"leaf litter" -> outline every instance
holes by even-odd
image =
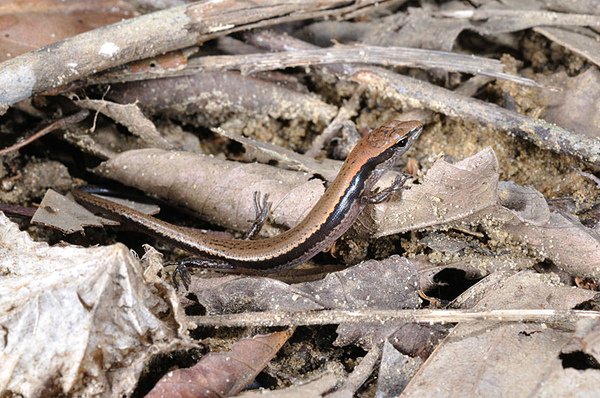
[[[599,375],[596,313],[575,311],[595,308],[595,292],[577,286],[597,289],[600,261],[597,173],[600,153],[597,132],[597,29],[600,19],[585,3],[529,2],[527,10],[513,4],[487,1],[477,5],[453,1],[438,5],[379,5],[392,10],[382,14],[370,4],[322,10],[312,3],[295,16],[270,7],[259,22],[238,4],[226,20],[197,5],[164,11],[165,20],[175,21],[186,13],[205,16],[200,36],[168,34],[180,28],[176,21],[154,38],[155,48],[120,40],[148,28],[148,20],[133,18],[128,24],[106,30],[126,51],[114,52],[110,60],[102,59],[102,52],[84,51],[89,43],[63,35],[69,55],[85,66],[65,74],[62,51],[25,53],[3,65],[10,76],[0,94],[9,139],[32,118],[51,120],[83,107],[97,112],[53,137],[30,144],[25,157],[13,152],[2,159],[0,203],[36,204],[48,186],[63,193],[82,182],[68,174],[115,180],[202,215],[201,228],[214,224],[236,233],[245,231],[254,218],[253,192],[268,193],[275,206],[262,234],[271,235],[296,224],[318,199],[339,168],[339,162],[327,158],[344,154],[348,131],[361,131],[407,112],[428,122],[426,130],[401,166],[413,176],[402,194],[366,210],[352,230],[330,250],[311,261],[320,274],[279,275],[271,277],[221,275],[205,271],[193,275],[191,288],[175,297],[157,253],[148,254],[146,271],[121,245],[84,249],[64,242],[51,248],[35,242],[14,243],[25,236],[3,218],[1,287],[17,292],[0,296],[8,305],[1,314],[5,342],[20,341],[21,358],[55,358],[54,352],[87,352],[57,336],[51,344],[27,343],[33,338],[60,335],[62,322],[95,307],[116,309],[100,323],[101,311],[86,320],[73,320],[67,337],[83,338],[109,324],[129,346],[102,339],[102,367],[90,356],[47,362],[47,371],[34,382],[27,361],[3,376],[5,390],[34,396],[49,391],[70,395],[110,394],[144,395],[152,387],[137,379],[154,354],[195,347],[184,331],[185,326],[212,351],[186,372],[168,373],[151,394],[184,394],[208,388],[221,395],[236,394],[258,376],[256,385],[278,389],[274,394],[334,396],[491,395],[580,396],[592,395]],[[86,226],[115,224],[83,212],[49,189],[36,214],[37,223],[73,233],[50,241],[86,242],[80,231]],[[36,162],[46,144],[67,160],[66,151],[52,146],[52,139],[65,140],[88,157],[107,161],[88,173],[96,163],[67,162],[69,169],[38,181],[31,172],[54,161]],[[231,37],[224,35],[250,26],[310,18],[328,13],[340,18],[288,25],[289,35],[259,30]],[[32,303],[46,303],[50,296],[53,311],[36,308],[36,334],[14,323],[16,311],[24,318]],[[29,79],[13,66],[18,62],[36,66],[27,72],[46,76],[31,88],[21,85]],[[349,125],[342,138],[314,136],[336,123]],[[183,48],[174,67],[164,67],[158,53]],[[268,315],[274,325],[337,325],[296,327],[295,332],[273,332]],[[379,51],[403,56],[392,70]],[[146,57],[142,68],[123,65],[135,57]],[[196,43],[219,36],[223,39],[214,48]],[[5,344],[1,354],[13,359],[15,346]],[[351,111],[341,112],[343,100],[353,96]],[[95,301],[88,296],[93,291],[112,292]],[[171,260],[183,255],[160,245]],[[30,225],[28,229],[42,238],[49,233]],[[401,167],[381,180],[384,188]],[[279,341],[265,350],[260,339]],[[229,139],[242,143],[243,154]],[[107,74],[90,74],[113,66]],[[470,77],[456,71],[487,75]],[[48,89],[45,96],[27,97]]]

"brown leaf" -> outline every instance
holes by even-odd
[[[302,381],[295,381],[293,385],[286,388],[274,390],[253,390],[245,391],[238,395],[239,398],[295,398],[316,397],[327,396],[327,393],[334,389],[339,380],[333,372],[326,372],[315,379],[306,382]]]
[[[520,187],[513,183],[506,182],[500,185],[501,191],[499,195],[504,206],[498,206],[488,209],[477,216],[483,223],[490,235],[500,241],[505,240],[507,236],[516,241],[526,245],[529,249],[550,260],[561,269],[571,275],[596,278],[600,278],[600,234],[596,230],[583,226],[575,216],[564,213],[550,212],[543,196],[533,188]]]
[[[407,259],[395,255],[383,261],[369,260],[345,270],[329,274],[321,280],[290,285],[270,278],[252,277],[242,277],[200,278],[193,276],[190,289],[199,304],[206,308],[207,314],[219,314],[277,310],[296,311],[327,309],[395,309],[418,308],[420,301],[417,294],[418,286],[415,269]],[[343,346],[355,343],[370,349],[373,345],[390,335],[397,329],[398,325],[369,324],[343,324],[338,327],[336,345]]]
[[[123,104],[139,102],[139,106],[145,111],[151,113],[166,113],[178,115],[193,114],[202,125],[214,125],[230,118],[231,113],[238,113],[261,116],[268,115],[274,119],[295,120],[301,119],[323,124],[329,122],[336,114],[336,107],[325,102],[313,94],[301,93],[249,76],[244,76],[234,72],[207,72],[193,75],[118,84],[112,86],[107,98]]]
[[[98,27],[114,23],[133,16],[133,10],[128,3],[118,0],[103,0],[91,2],[66,2],[54,0],[44,0],[32,2],[20,1],[0,6],[0,62],[18,55]]]
[[[322,175],[327,181],[331,181],[335,178],[341,167],[342,162],[326,158],[321,161],[318,161],[311,157],[303,155],[285,148],[272,144],[251,139],[222,128],[216,128],[211,130],[216,133],[238,142],[244,146],[245,151],[243,156],[245,160],[250,162],[255,161],[265,164],[270,164],[270,162],[274,162],[280,167],[298,171]]]
[[[321,309],[361,309],[365,308],[382,309],[416,308],[420,302],[416,293],[417,287],[416,272],[408,260],[397,256],[393,256],[385,260],[379,261],[373,260],[367,261],[342,271],[331,273],[321,280],[290,285],[270,278],[252,277],[242,277],[200,278],[192,276],[190,290],[197,298],[198,302],[206,308],[208,314],[217,314],[277,310],[299,311]]]
[[[399,396],[402,391],[417,372],[423,361],[419,357],[415,358],[401,353],[391,344],[387,341],[385,341],[380,365],[377,377],[377,391],[376,396],[386,397]]]
[[[549,39],[600,67],[600,44],[598,40],[598,35],[591,34],[591,30],[583,28],[579,29],[567,26],[561,27],[538,26],[532,30],[543,35]]]
[[[76,232],[83,232],[85,226],[117,225],[119,224],[112,221],[95,215],[85,208],[73,201],[68,199],[49,188],[31,220],[32,223],[43,225],[55,228],[66,234],[70,234]]]
[[[540,396],[540,391],[549,392],[545,387],[549,372],[565,373],[559,358],[561,350],[571,339],[573,333],[561,327],[555,329],[536,324],[515,324],[484,322],[486,323],[459,324],[428,359],[403,392],[403,396]],[[557,278],[525,271],[497,282],[496,286],[488,286],[483,297],[474,308],[479,309],[540,308],[555,309],[569,309],[584,301],[591,299],[596,293],[567,286],[560,286]],[[586,379],[591,384],[597,377],[591,373]]]
[[[102,164],[97,170],[103,176],[156,195],[173,203],[190,208],[211,222],[233,230],[246,231],[255,217],[253,197],[255,191],[270,195],[269,199],[273,204],[270,219],[274,225],[282,225],[290,227],[296,224],[317,201],[324,191],[323,182],[316,180],[309,180],[310,176],[261,164],[245,164],[217,159],[213,157],[183,152],[171,152],[154,149],[127,151]]]
[[[540,90],[539,100],[545,108],[542,118],[563,127],[592,138],[600,137],[600,102],[600,71],[596,68],[590,68],[584,72],[574,77],[568,77],[565,72],[560,72],[548,78],[547,84],[561,88],[560,90],[552,89]]]
[[[70,200],[49,188],[31,220],[32,223],[51,227],[59,230],[66,234],[70,234],[76,232],[84,232],[84,227],[93,226],[97,227],[104,226],[115,226],[119,223],[96,215],[74,201]],[[135,203],[125,199],[103,197],[148,214],[156,214],[159,210],[157,205]]]
[[[126,127],[133,134],[141,138],[150,147],[165,149],[172,149],[173,145],[166,140],[159,132],[154,124],[144,115],[136,104],[123,105],[103,100],[82,99],[76,101],[76,104],[86,109],[94,110],[108,116],[116,122]]]
[[[275,355],[292,334],[293,330],[287,330],[240,340],[233,345],[229,351],[208,354],[192,367],[187,369],[181,369],[170,372],[161,379],[146,397],[219,397],[235,395],[254,380],[257,375]]]
[[[438,225],[460,220],[497,203],[498,167],[498,162],[492,148],[487,148],[475,155],[453,165],[443,160],[438,160],[428,171],[420,185],[414,185],[408,190],[403,191],[401,201],[387,202],[376,205],[372,214],[371,229],[376,228],[375,236],[384,236],[415,229]],[[362,221],[366,226],[368,221]]]

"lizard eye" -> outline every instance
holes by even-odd
[[[408,141],[408,136],[405,136],[397,142],[394,146],[397,147],[403,147],[407,145]]]

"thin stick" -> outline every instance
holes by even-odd
[[[400,47],[352,46],[337,45],[339,46],[320,49],[298,49],[294,51],[286,51],[274,53],[266,53],[235,55],[219,55],[196,58],[189,61],[187,67],[181,70],[167,71],[158,75],[154,73],[138,73],[127,76],[123,71],[112,72],[99,76],[90,78],[87,83],[106,83],[187,75],[191,75],[201,72],[206,72],[230,70],[239,70],[244,74],[250,74],[258,72],[302,66],[316,66],[334,64],[371,64],[389,66],[405,66],[419,68],[438,68],[450,71],[469,73],[507,80],[528,86],[541,86],[536,82],[530,79],[503,72],[503,64],[498,60],[487,58],[441,51]]]
[[[479,311],[475,310],[376,310],[368,309],[351,311],[339,310],[331,310],[296,312],[275,311],[271,312],[254,312],[235,314],[200,316],[189,316],[189,320],[200,326],[238,327],[319,325],[349,323],[377,323],[381,324],[405,322],[424,323],[491,322],[525,322],[548,323],[573,323],[582,319],[600,319],[600,312],[596,311],[541,309],[543,310],[520,309]]]
[[[45,135],[51,132],[82,121],[89,115],[89,111],[84,109],[74,114],[57,120],[28,137],[6,148],[0,150],[0,156],[5,155],[13,151],[15,151],[23,147]]]

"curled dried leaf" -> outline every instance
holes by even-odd
[[[44,243],[36,243],[0,212],[0,327],[3,337],[0,341],[0,391],[26,396],[65,395],[130,394],[134,389],[145,362],[151,354],[191,346],[185,335],[185,322],[172,288],[159,281],[164,297],[151,285],[144,283],[140,263],[122,244],[101,247],[87,248],[66,245],[51,247]]]
[[[477,212],[497,204],[498,168],[498,161],[492,149],[488,148],[478,153],[453,165],[443,160],[438,160],[427,173],[420,185],[412,185],[410,189],[402,192],[402,197],[400,201],[388,202],[376,205],[372,215],[372,225],[368,228],[374,230],[376,236],[384,236],[416,229],[445,224],[461,220]],[[363,221],[363,225],[368,225],[367,221]]]

